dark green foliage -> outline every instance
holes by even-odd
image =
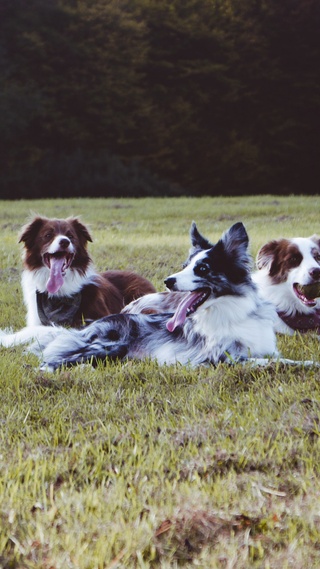
[[[1,198],[46,196],[175,195],[177,191],[196,194],[317,193],[319,189],[320,165],[318,157],[320,122],[320,44],[319,40],[320,6],[317,0],[165,0],[119,0],[85,0],[80,3],[69,0],[2,0],[0,7],[0,62]]]
[[[76,197],[80,196],[103,197],[109,197],[178,196],[183,194],[182,189],[142,167],[137,160],[131,160],[125,163],[116,156],[112,156],[106,151],[86,152],[81,149],[62,154],[51,150],[42,153],[35,166],[26,162],[18,165],[4,181],[2,195],[3,199],[40,198],[44,196],[57,197]]]

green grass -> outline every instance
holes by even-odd
[[[57,569],[172,568],[177,567],[228,568],[317,569],[320,565],[320,417],[319,370],[274,365],[260,370],[242,366],[192,369],[179,366],[165,367],[150,361],[103,365],[94,371],[88,365],[52,374],[37,371],[37,359],[19,348],[1,349],[0,374],[0,569]],[[189,249],[188,229],[193,218],[207,238],[214,240],[235,221],[243,220],[249,233],[253,256],[266,240],[280,236],[309,235],[318,231],[319,197],[258,196],[251,198],[76,200],[1,202],[0,221],[2,238],[0,246],[0,327],[22,327],[25,316],[20,287],[21,249],[17,242],[19,231],[31,211],[53,216],[81,215],[84,222],[89,223],[94,240],[89,248],[97,268],[131,268],[149,277],[161,291],[164,277],[180,267]],[[288,358],[320,359],[318,337],[311,335],[279,338],[280,350]]]

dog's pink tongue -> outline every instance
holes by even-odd
[[[47,291],[52,294],[56,293],[62,286],[64,281],[62,273],[62,270],[65,259],[64,257],[51,257],[50,262],[50,274],[49,279],[47,283]]]
[[[170,320],[165,324],[169,332],[173,332],[177,326],[181,326],[185,322],[187,315],[187,311],[192,305],[199,296],[199,292],[189,292],[183,298],[179,304],[174,314]]]

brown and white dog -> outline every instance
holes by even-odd
[[[269,300],[276,308],[278,316],[275,326],[278,333],[293,334],[295,330],[302,333],[311,330],[320,333],[320,301],[318,297],[320,293],[320,236],[314,235],[307,238],[300,237],[288,239],[282,238],[268,242],[258,252],[256,262],[258,270],[253,274],[253,279],[264,299]]]
[[[65,219],[51,219],[37,215],[32,221],[22,228],[19,241],[24,244],[24,270],[22,276],[22,287],[24,300],[27,310],[26,327],[23,334],[18,333],[0,337],[0,344],[9,345],[25,342],[24,337],[28,335],[28,328],[40,325],[58,325],[78,327],[87,322],[112,314],[120,312],[124,306],[140,296],[156,291],[153,285],[145,278],[130,271],[111,270],[97,274],[87,250],[87,243],[93,241],[87,227],[76,216]]]

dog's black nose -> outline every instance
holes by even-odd
[[[166,279],[165,278],[164,282],[167,288],[171,290],[173,289],[176,282],[176,278],[174,277],[170,277]]]
[[[61,248],[65,249],[69,246],[70,242],[70,240],[66,237],[62,237],[64,238],[61,238],[59,243]]]
[[[310,275],[314,281],[319,281],[320,279],[320,268],[311,268],[309,272]]]

